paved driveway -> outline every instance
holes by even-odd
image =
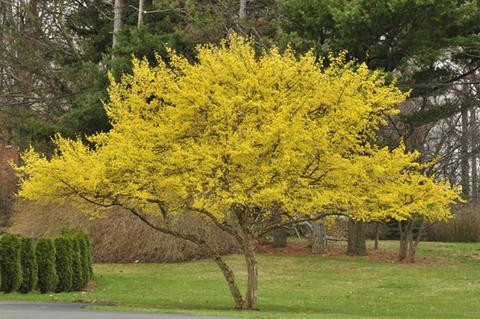
[[[220,317],[197,317],[185,315],[154,314],[128,313],[110,312],[86,310],[82,309],[83,304],[35,303],[13,302],[0,302],[0,319],[198,319],[217,319]]]

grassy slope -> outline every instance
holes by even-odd
[[[99,286],[92,292],[46,295],[33,294],[29,295],[0,295],[0,299],[43,301],[49,300],[68,301],[82,301],[116,304],[115,309],[141,309],[147,311],[158,311],[203,314],[215,314],[232,317],[259,318],[356,318],[477,318],[480,311],[480,244],[421,243],[419,254],[436,256],[440,260],[434,265],[409,265],[384,263],[361,258],[335,257],[292,257],[259,255],[260,272],[259,305],[262,311],[241,313],[230,310],[231,302],[227,288],[220,273],[211,261],[199,261],[182,264],[158,264],[96,265],[95,270]],[[241,256],[232,256],[228,259],[242,280],[245,276]],[[396,249],[397,242],[382,243],[385,249]]]

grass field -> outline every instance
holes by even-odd
[[[428,257],[428,262],[416,265],[396,264],[363,258],[307,256],[285,256],[260,254],[258,258],[260,271],[259,300],[260,311],[241,312],[230,310],[232,305],[228,291],[220,272],[212,262],[205,260],[181,264],[103,264],[94,266],[98,287],[88,292],[39,295],[1,294],[0,299],[9,300],[47,301],[52,300],[64,302],[79,301],[91,303],[93,307],[121,310],[155,311],[173,313],[188,313],[249,318],[357,318],[480,318],[480,244],[420,243],[418,254]],[[244,276],[242,256],[226,257],[243,280]],[[392,250],[397,248],[398,242],[381,242],[383,249]]]

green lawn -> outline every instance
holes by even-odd
[[[232,305],[226,285],[219,271],[213,263],[207,260],[178,264],[103,264],[94,266],[98,287],[90,292],[46,295],[34,294],[29,295],[1,294],[0,299],[40,301],[55,300],[64,302],[73,301],[91,302],[92,306],[109,304],[114,305],[113,309],[189,313],[251,318],[433,318],[478,318],[480,311],[480,244],[420,243],[419,255],[435,257],[433,264],[403,265],[375,261],[365,258],[331,257],[294,257],[259,255],[260,280],[259,293],[259,311],[241,312],[230,310]],[[242,279],[245,275],[242,256],[231,256],[227,258]],[[382,242],[382,248],[389,250],[397,248],[397,242]]]

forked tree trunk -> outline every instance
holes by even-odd
[[[415,250],[412,251],[412,248],[414,248],[413,239],[413,221],[409,221],[408,225],[407,223],[406,234],[405,238],[406,236],[407,251],[406,260],[410,262],[414,262],[415,256]]]
[[[321,221],[319,222],[312,222],[313,243],[312,246],[312,253],[317,254],[319,254],[327,252],[327,235],[326,228],[325,224]]]
[[[365,224],[360,221],[356,221],[352,219],[349,219],[348,226],[348,236],[347,255],[352,256],[366,256],[367,254],[366,244],[365,237]]]
[[[245,239],[244,248],[244,252],[247,268],[247,273],[248,277],[247,282],[247,289],[245,301],[247,309],[257,309],[257,297],[258,277],[258,273],[256,257],[255,246],[256,242],[254,237],[250,234],[246,234]]]
[[[406,261],[414,263],[416,259],[416,250],[419,243],[421,239],[422,233],[423,233],[424,221],[421,222],[420,227],[418,231],[417,236],[414,235],[413,229],[414,223],[412,219],[404,223],[400,222],[399,223],[400,238],[399,261]]]

